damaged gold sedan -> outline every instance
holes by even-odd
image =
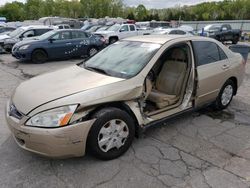
[[[176,115],[208,105],[213,104],[218,109],[224,109],[229,105],[238,88],[242,82],[245,68],[245,63],[240,55],[232,52],[222,44],[212,39],[200,37],[172,36],[156,36],[150,35],[130,38],[119,41],[103,50],[85,62],[60,70],[35,77],[20,84],[15,91],[7,105],[6,112],[6,119],[18,145],[24,149],[43,155],[51,157],[62,157],[83,156],[87,148],[96,158],[107,160],[118,157],[128,150],[136,134],[148,127],[156,124]]]

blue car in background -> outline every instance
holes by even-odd
[[[30,61],[30,60],[34,63],[43,63],[51,59],[62,59],[74,57],[88,56],[92,56],[100,50],[105,47],[105,41],[102,37],[90,34],[85,32],[81,30],[71,29],[65,29],[61,30],[53,30],[46,33],[38,37],[30,39],[24,40],[15,44],[12,49],[12,55],[16,58],[25,61]]]

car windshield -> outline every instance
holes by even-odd
[[[100,26],[94,26],[86,30],[86,32],[93,32]]]
[[[37,40],[43,40],[47,39],[51,36],[57,32],[58,31],[52,30],[50,31],[49,31],[45,33],[42,35],[36,37]]]
[[[219,30],[221,26],[222,25],[209,25],[205,27],[204,28],[205,31],[214,30]]]
[[[11,38],[13,38],[21,34],[22,32],[23,34],[24,29],[20,28],[17,29],[8,34]]]
[[[122,78],[130,78],[138,74],[146,65],[152,57],[161,46],[160,44],[150,43],[137,42],[127,41],[120,41],[122,42],[117,42],[101,51],[93,57],[89,59],[89,60],[82,64],[84,68],[90,70],[95,71],[112,76]]]
[[[112,26],[107,29],[107,31],[118,31],[120,27],[120,25],[116,24]]]
[[[108,29],[110,27],[106,26],[104,26],[100,28],[95,31],[103,31]]]

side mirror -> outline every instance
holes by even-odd
[[[120,32],[124,32],[126,30],[124,29],[120,29]]]
[[[49,41],[51,43],[53,43],[55,40],[56,39],[50,38]]]

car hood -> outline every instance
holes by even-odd
[[[124,79],[112,77],[101,74],[95,72],[89,71],[76,65],[35,77],[31,79],[20,84],[16,89],[12,97],[12,102],[21,113],[27,114],[35,108],[49,102],[78,93],[105,85],[110,84],[124,80]]]
[[[6,34],[2,34],[4,35],[0,35],[0,40],[2,40],[10,38],[10,36]]]
[[[16,38],[8,38],[4,40],[4,43],[7,44],[11,44],[16,43],[20,41],[20,39]]]
[[[39,40],[33,39],[28,39],[30,40],[26,40],[18,41],[20,42],[16,43],[16,46],[19,46],[17,47],[21,46],[35,43]]]

